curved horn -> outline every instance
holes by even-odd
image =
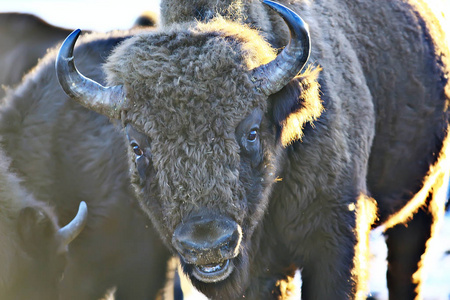
[[[78,29],[70,34],[65,40],[61,46],[55,64],[57,76],[60,84],[66,94],[82,105],[89,109],[112,118],[119,119],[121,110],[126,103],[126,97],[124,89],[122,86],[105,87],[98,83],[82,75],[77,69],[74,63],[73,51],[75,43],[82,31]]]
[[[65,248],[65,247],[78,236],[85,226],[87,222],[87,204],[83,201],[81,201],[79,207],[77,214],[71,222],[65,226],[59,229],[57,233],[57,238],[59,239],[61,248]]]
[[[275,93],[279,91],[293,78],[300,72],[305,65],[310,55],[310,39],[308,25],[294,12],[288,8],[273,1],[265,0],[262,2],[277,12],[285,20],[290,32],[290,40],[288,44],[278,56],[272,61],[266,64],[253,69],[252,74],[252,80],[256,83],[258,88],[267,96]]]

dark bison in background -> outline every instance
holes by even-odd
[[[63,41],[73,30],[52,25],[35,15],[23,13],[12,13],[0,13],[0,99],[5,95],[5,88],[12,87],[19,84],[25,74],[33,68],[46,53],[48,49]],[[153,12],[148,11],[139,16],[132,27],[149,27],[153,28],[157,26],[158,19],[157,15]]]
[[[4,88],[13,86],[19,83],[24,75],[33,67],[37,64],[39,58],[45,55],[47,49],[54,46],[65,38],[73,30],[57,27],[49,24],[40,18],[31,14],[13,13],[0,13],[0,83],[1,87],[0,92],[0,98],[5,95]]]
[[[40,199],[50,195],[62,217],[81,199],[87,200],[90,212],[87,228],[71,245],[70,254],[86,279],[78,286],[107,286],[91,274],[110,257],[122,269],[138,264],[125,264],[135,250],[141,264],[153,262],[148,283],[157,286],[164,277],[166,249],[160,248],[151,226],[144,229],[145,219],[134,206],[136,196],[167,247],[180,257],[184,270],[198,289],[213,299],[259,299],[282,298],[288,294],[294,272],[301,267],[303,299],[364,299],[368,230],[374,225],[383,223],[389,226],[408,220],[408,227],[396,226],[387,231],[390,263],[388,281],[392,299],[410,299],[420,292],[419,262],[443,205],[437,201],[442,183],[448,179],[448,126],[449,120],[448,49],[440,43],[439,30],[421,10],[404,1],[377,2],[371,1],[325,3],[296,1],[290,6],[309,23],[310,29],[295,13],[271,1],[263,1],[277,12],[254,0],[252,11],[262,11],[262,19],[251,25],[262,29],[258,22],[269,24],[274,33],[261,32],[271,42],[279,37],[281,46],[290,43],[278,54],[259,34],[240,23],[217,19],[209,23],[176,24],[158,32],[142,33],[135,36],[93,35],[81,39],[81,44],[72,52],[78,32],[71,35],[61,49],[57,67],[59,80],[67,94],[93,111],[89,112],[62,94],[51,71],[55,53],[50,53],[16,90],[8,94],[0,115],[0,133],[13,167],[24,179],[24,184]],[[87,244],[90,250],[108,236],[110,241],[96,253],[82,253]],[[80,71],[93,80],[79,74],[74,67],[72,53],[76,57]],[[128,138],[128,161],[123,139]],[[103,74],[99,65],[108,57]],[[110,123],[102,114],[119,121]],[[124,243],[125,237],[135,238],[129,243]],[[130,175],[134,193],[129,190]]]
[[[56,51],[52,50],[43,58],[33,72],[26,75],[22,83],[15,90],[9,90],[0,108],[0,127],[1,143],[6,155],[11,161],[11,169],[21,181],[21,185],[39,201],[52,208],[60,226],[67,224],[74,216],[80,201],[85,201],[89,210],[87,223],[82,233],[70,244],[64,276],[59,285],[59,298],[46,299],[100,299],[110,289],[115,290],[115,299],[154,299],[161,296],[165,282],[167,263],[170,253],[161,243],[159,236],[139,206],[130,183],[126,140],[106,117],[89,111],[69,99],[59,86],[54,69]],[[79,47],[79,54],[87,64],[79,66],[84,73],[101,82],[105,79],[100,66],[115,46],[129,36],[131,32],[111,33],[86,35],[84,46]]]
[[[72,221],[61,229],[57,224],[57,219],[52,209],[44,203],[37,200],[21,186],[20,180],[10,171],[8,158],[0,150],[0,283],[0,299],[11,300],[33,299],[40,300],[57,299],[59,282],[63,275],[66,263],[67,245],[81,232],[87,221],[87,209],[85,203],[81,203],[78,213]]]

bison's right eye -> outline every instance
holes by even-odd
[[[131,145],[133,151],[137,157],[139,157],[143,155],[144,154],[143,151],[136,142],[132,141],[130,145]]]

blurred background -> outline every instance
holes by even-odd
[[[78,28],[85,30],[106,31],[114,29],[129,29],[139,15],[145,11],[151,11],[159,13],[159,0],[114,0],[110,1],[100,0],[0,0],[0,12],[22,12],[35,14],[51,24],[73,29]]]
[[[150,11],[159,15],[159,6],[160,0],[114,0],[110,1],[98,0],[0,0],[0,12],[17,12],[28,13],[36,15],[53,25],[71,29],[79,28],[83,30],[106,31],[117,29],[128,29],[133,26],[137,18],[146,11]],[[441,224],[441,229],[438,237],[434,242],[434,247],[429,255],[428,276],[424,288],[424,300],[450,300],[450,215],[448,211],[445,219]],[[371,252],[372,250],[370,289],[374,298],[381,300],[387,298],[386,282],[385,278],[386,270],[386,248],[381,229],[376,229],[371,236]],[[428,0],[429,4],[447,31],[447,41],[450,41],[450,0]],[[194,292],[188,299],[200,299],[203,298]]]
[[[138,15],[145,11],[151,11],[159,13],[159,6],[160,0],[113,0],[109,1],[103,0],[0,0],[0,12],[24,12],[36,14],[51,24],[69,28],[91,29],[92,30],[105,31],[113,29],[123,29],[130,28]],[[450,0],[428,0],[430,6],[436,11],[438,16],[445,24],[448,29],[450,24],[448,20],[450,17]]]

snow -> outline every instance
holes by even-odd
[[[450,251],[450,212],[447,212],[437,236],[435,238],[430,245],[430,249],[427,254],[425,267],[426,272],[426,276],[423,288],[422,287],[424,300],[450,300],[450,254],[447,252]],[[369,282],[371,293],[378,300],[388,300],[388,295],[386,285],[386,274],[387,264],[386,260],[387,250],[382,233],[382,228],[378,228],[371,233],[370,246],[371,247],[370,278]]]

